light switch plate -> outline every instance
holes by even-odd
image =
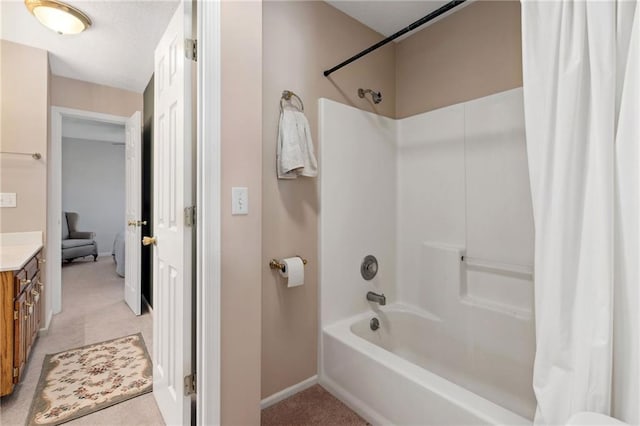
[[[0,193],[0,207],[3,208],[15,208],[17,205],[17,198],[16,193]]]
[[[247,215],[249,210],[248,209],[248,187],[232,187],[232,215]]]

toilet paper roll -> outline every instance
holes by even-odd
[[[280,260],[285,265],[284,270],[280,270],[280,274],[288,280],[288,287],[296,287],[304,284],[304,263],[300,257],[292,257]]]

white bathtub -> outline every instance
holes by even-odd
[[[410,307],[391,305],[376,313],[369,312],[325,327],[322,334],[322,357],[320,383],[372,424],[436,425],[531,425],[531,420],[513,411],[517,411],[529,417],[535,407],[530,386],[530,378],[522,377],[530,369],[525,365],[518,365],[518,361],[489,357],[475,349],[471,352],[462,342],[450,337],[451,333],[444,332],[438,319],[422,311],[413,311]],[[376,332],[370,329],[369,322],[373,316],[379,319],[380,327]],[[485,360],[486,365],[479,365],[477,360]]]

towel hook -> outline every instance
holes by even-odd
[[[300,106],[300,110],[304,112],[304,106],[303,102],[299,96],[293,92],[288,90],[284,90],[281,97],[280,104],[282,110],[284,108],[283,101],[286,101],[291,102],[292,98],[295,98],[298,102]]]

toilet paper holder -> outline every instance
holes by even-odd
[[[285,272],[285,265],[277,260],[278,259],[272,259],[269,264],[270,268],[273,269],[278,269],[282,271],[283,272]],[[308,261],[300,256],[296,256],[299,257],[302,261],[305,266],[307,262]]]

